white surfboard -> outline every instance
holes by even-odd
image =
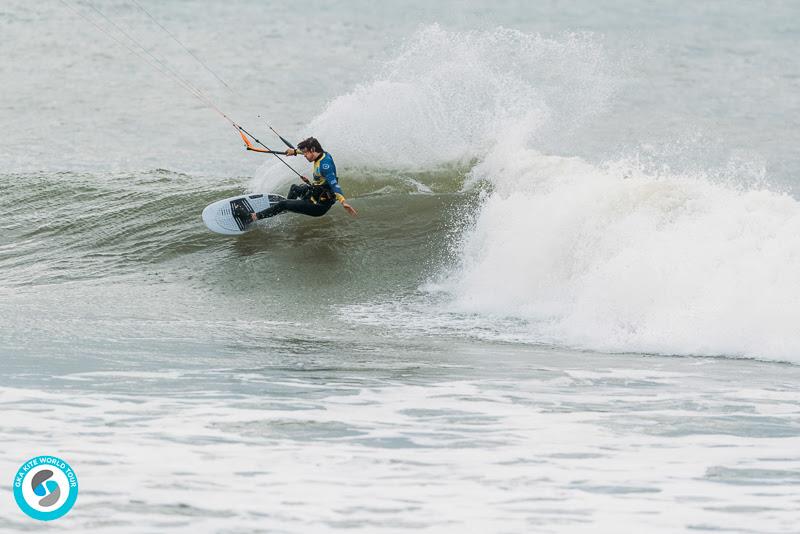
[[[284,196],[273,194],[251,194],[232,197],[214,202],[207,206],[202,213],[203,222],[213,232],[226,235],[240,235],[254,228],[255,224],[249,221],[249,216],[241,217],[236,215],[237,212],[243,215],[252,212],[258,212],[281,200],[285,200]]]

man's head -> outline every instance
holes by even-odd
[[[302,153],[309,162],[312,162],[318,159],[324,152],[323,148],[317,139],[313,137],[310,137],[297,144],[297,150]]]

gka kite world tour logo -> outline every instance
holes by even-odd
[[[72,468],[65,462],[59,458],[45,455],[33,457],[24,463],[18,470],[14,478],[13,491],[17,503],[21,510],[34,519],[45,521],[53,520],[62,517],[74,506],[78,493],[78,480]]]

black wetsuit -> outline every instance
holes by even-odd
[[[256,214],[257,218],[260,219],[271,217],[286,211],[317,217],[324,215],[335,203],[335,198],[330,194],[327,201],[317,200],[313,202],[312,197],[314,186],[310,185],[301,185],[293,184],[290,189],[287,200],[283,200],[276,203]]]

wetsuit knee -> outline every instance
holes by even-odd
[[[310,186],[306,185],[297,184],[293,184],[290,188],[287,198],[290,200],[298,199],[306,197],[310,191]]]
[[[319,202],[315,203],[308,199],[286,199],[278,202],[266,209],[256,214],[258,219],[262,219],[274,216],[286,211],[297,213],[314,217],[319,217],[325,215],[336,202]]]
[[[285,210],[290,212],[297,213],[314,217],[319,217],[325,214],[334,203],[314,203],[307,199],[304,200],[292,200],[286,201]]]

